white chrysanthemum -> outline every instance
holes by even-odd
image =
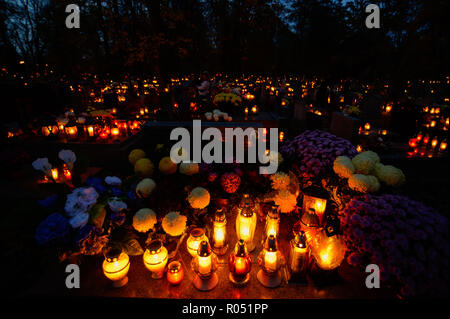
[[[122,201],[117,198],[113,198],[112,200],[108,201],[108,204],[110,208],[113,212],[117,213],[123,209],[127,209],[127,205],[126,203]]]
[[[73,217],[81,213],[85,213],[93,207],[97,201],[98,197],[98,193],[96,191],[93,187],[84,187],[75,189],[72,193],[67,195],[67,199],[65,205],[65,211],[68,216]]]
[[[76,160],[76,156],[74,152],[70,150],[62,150],[58,153],[58,157],[67,164],[67,166],[71,169],[73,168],[73,164],[74,164]]]
[[[152,210],[148,208],[142,208],[134,215],[133,220],[133,226],[137,231],[142,232],[146,232],[153,228],[154,226],[157,222],[156,213]]]
[[[52,165],[49,163],[48,158],[37,158],[32,164],[32,165],[35,170],[39,170],[43,172],[47,175],[50,175],[50,170],[51,172]]]
[[[193,175],[199,172],[199,167],[198,163],[183,163],[185,162],[181,163],[179,167],[179,171],[181,174],[188,175]]]
[[[167,214],[166,214],[162,221],[162,226],[164,231],[168,234],[172,236],[177,236],[181,235],[184,231],[186,227],[187,217],[183,215],[182,214],[181,216],[179,212],[171,212]]]
[[[192,208],[201,209],[202,209],[209,205],[210,201],[210,193],[205,189],[201,187],[197,187],[192,190],[188,196],[188,201],[190,204]]]
[[[89,214],[87,213],[80,213],[76,215],[69,220],[69,224],[70,224],[72,228],[77,229],[75,228],[80,228],[84,227],[87,223],[89,219]]]
[[[105,178],[105,182],[107,185],[114,186],[120,186],[122,183],[121,179],[115,176],[108,176]]]
[[[139,182],[136,188],[136,192],[140,197],[147,198],[152,192],[155,189],[156,185],[156,184],[153,179],[147,178],[146,178]]]
[[[333,169],[334,171],[339,177],[344,178],[348,178],[355,173],[355,168],[353,164],[351,159],[345,156],[338,156],[334,162],[333,165]]]

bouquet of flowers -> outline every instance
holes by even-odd
[[[398,291],[401,297],[414,296],[423,296],[429,293],[436,295],[444,294],[448,295],[448,270],[449,246],[448,219],[427,206],[403,196],[393,195],[382,195],[378,196],[366,194],[351,200],[341,212],[343,214],[342,223],[343,234],[350,254],[346,257],[349,264],[363,268],[370,264],[379,265],[382,282],[386,282]]]

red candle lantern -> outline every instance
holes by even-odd
[[[183,279],[184,275],[184,271],[182,266],[180,262],[178,261],[172,261],[168,266],[167,275],[167,279],[169,283],[173,285],[177,285],[180,284]]]
[[[413,148],[417,147],[417,139],[415,138],[411,138],[409,141],[409,145],[412,149]]]
[[[416,140],[420,142],[421,141],[423,137],[422,132],[419,132],[416,138]]]
[[[237,285],[242,285],[249,281],[250,276],[249,274],[251,270],[252,262],[251,256],[248,253],[247,248],[244,241],[241,238],[237,243],[233,252],[230,254],[228,263],[229,267],[230,275],[229,273],[229,278],[231,282]]]
[[[424,146],[425,145],[427,145],[429,141],[429,135],[427,134],[423,139]]]

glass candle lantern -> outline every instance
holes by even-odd
[[[303,213],[308,212],[310,208],[313,208],[318,217],[320,222],[322,222],[324,214],[326,210],[328,194],[323,188],[312,186],[306,188],[302,190],[303,196],[303,200],[302,209]]]
[[[266,217],[266,221],[264,233],[265,237],[266,238],[272,235],[276,237],[278,236],[279,226],[280,219],[278,210],[278,206],[274,205],[273,205],[269,211]]]
[[[212,251],[208,241],[204,240],[200,243],[197,254],[191,263],[193,269],[196,274],[193,283],[195,287],[199,290],[203,291],[207,291],[212,289],[216,287],[218,283],[218,277],[215,272],[217,269],[218,264],[217,257]]]
[[[128,279],[127,275],[129,270],[130,265],[129,256],[118,247],[111,246],[106,248],[104,253],[105,259],[102,264],[103,272],[106,277],[113,282],[113,287],[122,287],[128,283]]]
[[[64,129],[67,137],[70,139],[74,139],[77,137],[78,131],[76,123],[73,121],[69,121],[69,122],[65,127]]]
[[[440,148],[439,146],[440,151],[445,151],[447,147],[447,142],[448,141],[444,140],[440,143]]]
[[[307,242],[305,234],[302,230],[295,235],[295,236],[290,242],[289,267],[291,279],[301,279],[304,281],[306,273],[308,262],[308,253]]]
[[[93,139],[97,138],[101,131],[101,127],[91,118],[88,118],[86,121],[85,126],[85,133],[88,138]]]
[[[44,123],[41,129],[41,131],[42,135],[49,138],[53,138],[56,137],[59,131],[59,129],[57,125],[51,121],[48,121]]]
[[[180,262],[178,261],[172,261],[168,266],[167,275],[167,279],[169,283],[173,285],[177,285],[180,284],[183,279],[184,275],[184,271],[182,266]]]
[[[312,247],[312,254],[316,263],[320,269],[329,271],[337,268],[341,263],[345,257],[346,247],[343,239],[340,235],[340,225],[339,220],[336,215],[331,215],[327,220],[326,225],[322,231],[318,233],[316,242]]]
[[[223,209],[219,209],[216,211],[215,218],[213,224],[213,235],[212,239],[213,247],[213,251],[218,255],[224,255],[226,252],[228,247],[227,238],[226,223],[227,225],[226,217]]]
[[[58,126],[59,133],[64,133],[64,129],[65,125],[69,122],[69,119],[63,116],[64,117],[58,117],[56,120],[56,122]]]
[[[189,238],[188,238],[186,243],[188,252],[190,253],[192,257],[196,257],[197,253],[200,243],[204,240],[208,241],[208,239],[206,235],[205,236],[205,231],[201,228],[193,228],[190,232]]]
[[[433,149],[437,146],[438,142],[437,136],[436,138],[435,136],[431,142],[431,146]]]
[[[59,177],[59,173],[57,168],[53,168],[52,170],[51,168],[51,174],[54,181],[57,182]]]
[[[155,239],[150,242],[143,256],[143,260],[146,268],[152,272],[152,278],[157,279],[161,279],[163,276],[165,267],[167,263],[168,259],[168,251],[163,245],[161,240]]]
[[[257,217],[250,205],[250,202],[245,202],[243,209],[239,213],[236,220],[236,232],[238,240],[242,240],[246,243],[247,247],[250,252],[254,250],[255,246],[253,242],[255,230],[256,229]]]
[[[112,138],[116,138],[120,136],[120,131],[119,127],[118,127],[115,125],[111,127],[110,132]]]
[[[69,181],[71,180],[71,172],[69,168],[65,162],[63,165],[63,173],[66,180]]]
[[[228,262],[230,274],[229,273],[229,278],[231,282],[237,285],[242,285],[249,281],[250,276],[249,274],[251,270],[252,265],[252,261],[251,257],[248,253],[246,245],[243,240],[239,240],[235,247],[234,251],[230,254]]]
[[[278,249],[277,245],[276,236],[270,235],[266,240],[264,248],[261,252],[258,257],[258,263],[261,268],[257,275],[257,279],[263,286],[272,288],[276,287],[280,285],[282,281],[280,270],[283,264],[283,257],[281,253]]]
[[[311,244],[315,238],[315,236],[319,230],[320,226],[320,222],[318,217],[313,208],[309,208],[308,212],[302,214],[302,216],[300,220],[301,225],[301,229],[305,234],[307,241],[307,242],[310,246]]]

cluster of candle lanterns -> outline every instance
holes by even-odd
[[[263,235],[262,248],[256,259],[260,268],[256,276],[258,280],[263,286],[273,288],[280,286],[283,280],[282,268],[287,266],[286,279],[306,283],[306,275],[312,264],[325,271],[335,270],[343,260],[345,252],[345,246],[339,234],[339,221],[335,215],[326,215],[327,195],[318,188],[311,187],[304,190],[304,198],[302,208],[301,228],[295,233],[289,244],[289,253],[287,261],[278,247],[279,226],[280,220],[278,207],[273,205],[266,216]],[[203,228],[194,227],[189,232],[189,236],[186,241],[186,249],[192,257],[191,266],[195,276],[192,282],[195,288],[201,291],[210,291],[218,285],[219,279],[216,273],[219,263],[219,258],[227,253],[229,246],[227,231],[226,227],[227,223],[225,212],[222,208],[218,208],[213,218],[211,239],[208,238]],[[252,269],[252,258],[250,254],[256,247],[254,240],[257,221],[254,203],[248,194],[244,194],[237,208],[236,227],[237,242],[227,258],[229,274],[228,278],[236,286],[245,286],[250,279],[250,273]],[[169,255],[161,240],[155,239],[150,242],[143,256],[144,265],[151,273],[153,279],[161,279],[165,277],[171,285],[179,285],[185,276],[182,264],[179,260],[169,262]],[[126,275],[129,269],[129,257],[118,248],[108,248],[105,253],[105,259],[103,263],[103,270],[106,277],[112,281],[114,287],[121,287],[127,283]]]
[[[79,117],[76,119],[73,117],[70,118],[63,117],[55,119],[56,121],[45,120],[42,124],[41,129],[42,136],[49,139],[55,139],[62,138],[70,141],[77,140],[104,141],[115,140],[121,137],[126,137],[135,134],[140,128],[142,124],[140,121],[136,120],[114,119],[107,117],[103,118],[95,117]]]

